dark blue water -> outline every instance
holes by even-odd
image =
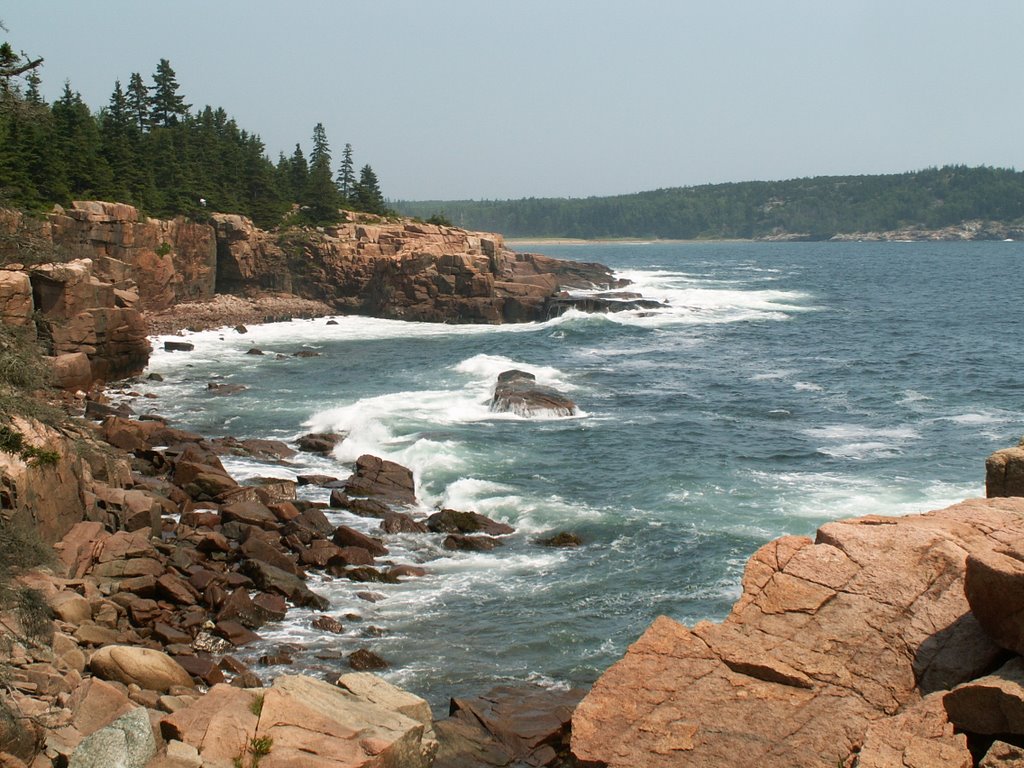
[[[367,451],[414,467],[425,514],[438,505],[470,509],[513,523],[519,531],[496,553],[452,555],[418,536],[392,539],[393,560],[426,564],[429,577],[379,589],[388,598],[372,605],[353,597],[362,586],[339,581],[312,584],[331,599],[334,613],[359,612],[340,638],[309,629],[310,613],[296,609],[270,637],[309,648],[302,662],[320,670],[314,653],[368,646],[395,664],[390,678],[441,706],[448,695],[482,691],[499,680],[530,679],[554,684],[589,683],[660,613],[687,622],[724,616],[737,596],[744,562],[760,545],[782,534],[811,535],[824,521],[865,514],[902,514],[936,508],[982,492],[985,456],[1024,434],[1024,386],[1020,378],[1024,246],[1016,243],[714,244],[546,246],[549,255],[606,263],[632,279],[645,294],[667,300],[667,309],[607,316],[570,315],[542,324],[496,327],[441,326],[343,317],[335,327],[318,320],[194,335],[196,353],[154,356],[151,369],[165,374],[154,408],[208,434],[289,438],[316,428],[351,432],[334,459],[313,459],[286,469],[237,463],[230,468],[241,475],[329,472],[345,477],[348,461]],[[574,397],[584,413],[578,418],[541,420],[491,415],[485,406],[498,371],[523,367]],[[549,550],[534,545],[536,535],[570,529],[587,542],[578,550]],[[250,386],[234,397],[212,397],[204,389],[213,375]],[[339,513],[336,519],[371,531],[376,523]],[[289,355],[300,348],[317,349],[321,357],[298,359]],[[254,343],[270,354],[259,358],[243,354]],[[372,638],[369,624],[386,631]]]

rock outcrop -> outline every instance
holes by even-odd
[[[519,370],[510,370],[499,373],[490,405],[490,410],[494,412],[515,414],[527,417],[542,415],[565,417],[575,415],[577,411],[575,402],[552,387],[538,384],[534,374]]]
[[[902,518],[869,517],[826,524],[814,540],[787,536],[760,548],[747,565],[740,599],[723,623],[702,622],[690,629],[667,618],[659,618],[598,681],[573,716],[573,753],[584,763],[620,768],[652,766],[734,766],[740,761],[761,766],[849,766],[858,751],[873,745],[874,754],[946,754],[943,763],[900,757],[901,762],[862,762],[858,765],[971,765],[962,739],[956,739],[928,694],[949,689],[988,672],[1003,653],[972,616],[964,591],[965,562],[970,554],[985,552],[1024,535],[1024,499],[971,500],[940,511]],[[911,729],[917,736],[895,738]]]
[[[563,261],[536,254],[516,254],[506,248],[500,235],[469,232],[461,229],[414,222],[375,220],[371,223],[354,222],[325,228],[296,230],[273,236],[257,229],[245,217],[214,214],[218,237],[218,289],[246,295],[268,290],[285,291],[330,304],[343,313],[433,322],[494,323],[536,320],[548,317],[547,304],[564,288],[608,287],[617,284],[609,270],[601,265]]]

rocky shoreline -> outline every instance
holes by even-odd
[[[353,311],[404,319],[499,322],[540,318],[578,305],[601,312],[643,298],[622,294],[576,299],[562,288],[613,282],[607,269],[511,254],[496,237],[414,223],[353,223],[331,231],[304,232],[302,242],[269,237],[237,217],[214,217],[216,226],[143,220],[128,206],[84,202],[39,224],[6,214],[0,227],[33,228],[79,257],[66,263],[0,269],[0,320],[47,346],[56,381],[93,426],[73,421],[56,426],[12,415],[7,429],[33,451],[0,451],[0,516],[6,526],[30,528],[56,550],[53,566],[21,576],[44,597],[53,617],[32,628],[13,610],[2,615],[13,641],[3,653],[9,718],[0,717],[0,766],[200,768],[537,766],[636,768],[651,766],[815,765],[850,768],[1008,768],[1024,763],[1024,630],[1016,597],[1024,592],[1024,493],[1024,446],[996,453],[987,463],[988,498],[905,518],[872,517],[829,523],[812,539],[788,536],[762,547],[748,562],[741,597],[726,620],[688,628],[662,616],[586,694],[516,686],[452,701],[449,718],[435,720],[426,702],[366,671],[387,663],[373,651],[374,630],[354,611],[341,615],[308,585],[306,575],[343,580],[366,601],[378,599],[373,584],[421,577],[430,565],[392,560],[386,537],[400,533],[432,538],[440,549],[493,550],[512,530],[469,510],[419,510],[410,471],[375,456],[360,456],[350,477],[262,478],[240,483],[224,469],[223,455],[276,463],[300,451],[329,453],[344,435],[310,434],[294,443],[210,437],[179,430],[157,416],[130,413],[131,387],[110,401],[97,384],[141,373],[151,349],[148,335]],[[260,627],[285,617],[291,605],[309,607],[318,632],[355,632],[366,644],[342,659],[328,681],[283,673],[265,688],[266,670],[286,667],[290,648],[258,645]],[[575,408],[514,370],[496,390],[495,409]],[[373,537],[329,517],[342,510],[380,526]],[[299,483],[331,491],[328,503],[303,500]],[[545,543],[574,546],[568,534]]]

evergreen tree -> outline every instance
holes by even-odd
[[[313,149],[310,156],[308,179],[303,202],[306,215],[313,223],[329,223],[337,220],[339,207],[338,190],[333,179],[329,146],[323,124],[318,122],[313,131]]]
[[[103,197],[111,192],[111,176],[109,167],[100,153],[100,137],[97,124],[78,92],[73,92],[67,81],[61,97],[52,106],[53,122],[58,146],[66,169],[68,186],[72,195],[78,197]]]
[[[304,195],[309,176],[309,170],[308,165],[300,145],[296,143],[294,152],[288,161],[286,186],[290,200],[294,203],[299,203]]]
[[[126,98],[128,108],[134,123],[140,133],[144,133],[150,127],[150,102],[148,89],[139,73],[131,73]]]
[[[346,206],[353,204],[354,193],[356,182],[354,171],[353,151],[351,143],[346,143],[344,148],[342,161],[339,169],[338,178],[338,186],[341,198],[341,205]]]
[[[177,82],[175,73],[167,59],[160,59],[157,69],[153,77],[153,92],[149,100],[150,114],[153,124],[167,127],[175,125],[186,116],[191,105],[185,103],[183,98],[178,92],[179,86]]]
[[[4,41],[0,46],[0,91],[6,92],[15,88],[13,81],[20,76],[35,71],[43,62],[43,58],[39,57],[34,59],[23,52],[16,53],[13,48],[8,42]],[[5,29],[1,24],[0,29]]]
[[[25,93],[25,101],[30,104],[39,105],[44,103],[39,88],[41,82],[41,78],[36,70],[31,70],[25,75],[25,79],[27,87]]]
[[[132,190],[140,162],[132,136],[135,127],[125,94],[118,79],[107,107],[100,115],[100,151],[110,168],[112,176],[111,187],[116,199],[132,203],[136,200]]]
[[[361,169],[359,181],[355,184],[355,202],[357,210],[380,215],[384,215],[388,213],[377,177],[371,166],[367,164]]]

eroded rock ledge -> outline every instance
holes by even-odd
[[[967,556],[1002,548],[1024,536],[1024,498],[997,498],[967,501],[943,510],[902,518],[867,517],[826,524],[815,538],[785,537],[762,547],[750,560],[743,579],[743,594],[723,623],[702,622],[691,628],[660,617],[599,680],[574,713],[572,749],[583,764],[627,768],[650,766],[838,766],[972,766],[965,736],[954,732],[942,705],[944,691],[996,669],[1006,656],[974,618],[965,595],[964,578]]]

